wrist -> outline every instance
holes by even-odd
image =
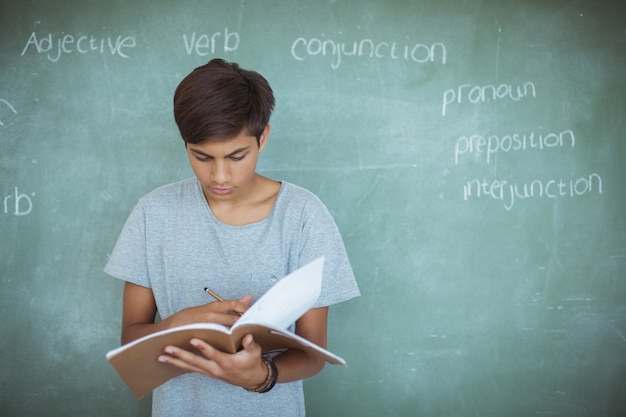
[[[251,388],[243,388],[250,392],[263,393],[269,392],[275,385],[278,379],[278,371],[276,366],[270,356],[263,356],[262,359],[264,366],[266,367],[267,373],[265,380],[255,387]]]

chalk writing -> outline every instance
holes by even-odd
[[[14,187],[14,192],[11,193],[5,196],[3,200],[3,204],[4,214],[10,214],[16,216],[24,216],[30,214],[33,208],[32,197],[36,196],[34,192],[29,196],[25,194],[19,192],[18,187]]]
[[[0,99],[0,103],[3,104],[2,108],[7,108],[12,112],[15,114],[17,114],[17,112],[13,106],[7,101],[3,99]],[[0,127],[4,126],[5,125],[3,121],[1,119],[0,121]]]
[[[572,150],[575,146],[575,137],[572,130],[565,130],[558,133],[539,133],[531,132],[526,134],[514,133],[501,136],[497,135],[484,136],[479,134],[465,135],[459,137],[456,142],[454,154],[454,164],[458,165],[460,157],[467,155],[474,156],[474,160],[482,161],[483,159],[486,164],[490,164],[494,156],[500,152],[506,153],[511,152],[531,150],[541,150],[549,148],[561,148],[568,147]]]
[[[330,65],[333,70],[340,67],[343,57],[354,57],[364,59],[381,59],[410,61],[421,64],[433,62],[446,64],[447,47],[442,43],[436,42],[429,45],[420,43],[410,44],[404,44],[396,42],[376,41],[369,39],[364,39],[347,43],[331,39],[309,38],[299,37],[292,42],[291,51],[293,58],[299,61],[303,61],[309,57],[331,57],[332,61]]]
[[[136,39],[132,36],[125,36],[119,35],[115,37],[110,36],[100,37],[89,35],[76,36],[62,32],[58,35],[50,33],[38,37],[37,33],[32,32],[21,53],[23,57],[29,50],[33,50],[39,54],[43,54],[52,62],[58,62],[63,54],[70,54],[74,53],[83,54],[91,53],[108,54],[124,58],[128,58],[128,50],[132,48],[136,47]]]
[[[587,176],[575,179],[563,180],[565,179],[552,179],[547,181],[537,180],[522,184],[510,183],[505,180],[499,180],[473,179],[467,182],[463,188],[464,200],[474,199],[489,198],[496,200],[501,201],[507,211],[511,210],[518,200],[537,198],[546,198],[550,199],[563,198],[572,198],[592,193],[602,194],[602,179],[600,175],[595,172]]]
[[[483,103],[488,101],[505,100],[519,101],[525,98],[536,98],[536,90],[533,82],[528,81],[521,85],[513,85],[504,83],[499,85],[486,85],[482,86],[467,84],[463,84],[445,91],[443,95],[442,116],[445,116],[450,105],[456,102],[457,104],[468,103],[472,104]]]
[[[218,52],[218,48],[219,46],[219,52],[231,52],[238,49],[240,41],[240,35],[236,32],[229,32],[228,28],[225,28],[223,32],[216,32],[211,35],[205,34],[196,35],[196,32],[192,32],[188,38],[187,34],[183,34],[183,39],[186,52],[189,56],[193,53],[199,56],[206,56]]]

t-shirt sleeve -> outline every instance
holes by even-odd
[[[324,205],[320,202],[311,206],[304,223],[300,259],[300,267],[321,256],[325,257],[323,276],[322,291],[315,307],[324,307],[343,302],[359,296],[360,294],[341,234],[332,216]]]
[[[104,272],[114,277],[136,284],[146,287],[151,287],[149,279],[147,260],[145,220],[144,210],[140,201],[135,207],[128,218],[120,234],[109,259],[104,269]]]

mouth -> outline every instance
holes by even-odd
[[[209,189],[213,194],[220,195],[226,195],[231,193],[233,189],[229,188],[219,188],[213,187]]]

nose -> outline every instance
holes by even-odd
[[[222,161],[216,160],[214,164],[213,163],[213,168],[211,173],[212,177],[212,181],[218,184],[226,184],[231,178],[231,174],[229,165],[226,161]]]

